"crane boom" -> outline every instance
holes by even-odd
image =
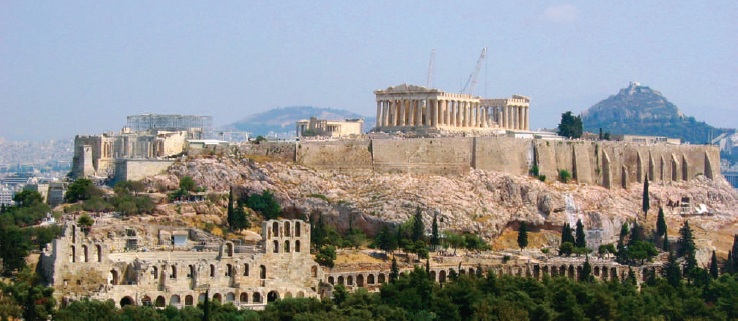
[[[432,49],[429,65],[428,70],[426,87],[430,88],[432,86],[433,78],[433,72],[435,57],[436,50]]]
[[[477,62],[475,70],[471,73],[467,82],[462,91],[472,95],[476,87],[477,82],[479,73],[481,69],[482,63],[486,56],[487,49],[488,48],[484,47]],[[468,87],[468,92],[467,90]]]

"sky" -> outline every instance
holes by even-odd
[[[216,126],[231,123],[250,115],[277,107],[308,105],[344,109],[368,116],[376,114],[374,90],[405,83],[427,86],[431,52],[435,50],[431,86],[449,92],[459,92],[474,69],[483,47],[488,47],[475,94],[494,99],[519,94],[531,97],[530,123],[532,128],[555,127],[564,111],[580,112],[636,81],[659,91],[686,114],[718,127],[738,127],[738,1],[379,1],[0,1],[0,137],[9,140],[48,140],[120,130],[125,124],[126,116],[145,113],[212,115]]]

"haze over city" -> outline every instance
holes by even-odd
[[[531,128],[555,127],[563,110],[582,111],[635,81],[660,91],[686,114],[719,127],[737,127],[738,47],[734,38],[738,30],[738,4],[729,0],[705,3],[679,3],[659,1],[605,3],[584,1],[491,3],[487,2],[319,2],[109,2],[47,3],[12,1],[0,4],[0,110],[0,137],[10,140],[36,140],[57,139],[121,129],[128,114],[165,113],[212,115],[217,126],[231,123],[251,114],[277,107],[303,105],[345,109],[371,117],[375,111],[374,90],[404,83],[426,85],[431,51],[436,50],[431,86],[450,92],[458,92],[472,71],[483,47],[489,48],[475,94],[490,97],[506,97],[517,93],[531,97]]]

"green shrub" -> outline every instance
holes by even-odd
[[[559,170],[559,180],[564,183],[567,183],[571,181],[572,176],[570,172],[566,170]]]

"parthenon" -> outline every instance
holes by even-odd
[[[457,94],[444,92],[438,89],[406,84],[402,84],[382,90],[375,90],[377,106],[377,112],[376,131],[393,130],[414,127],[423,127],[447,130],[459,130],[494,129],[528,131],[529,127],[529,108],[530,100],[527,96],[514,95],[510,98],[498,99],[488,99],[461,93]]]

